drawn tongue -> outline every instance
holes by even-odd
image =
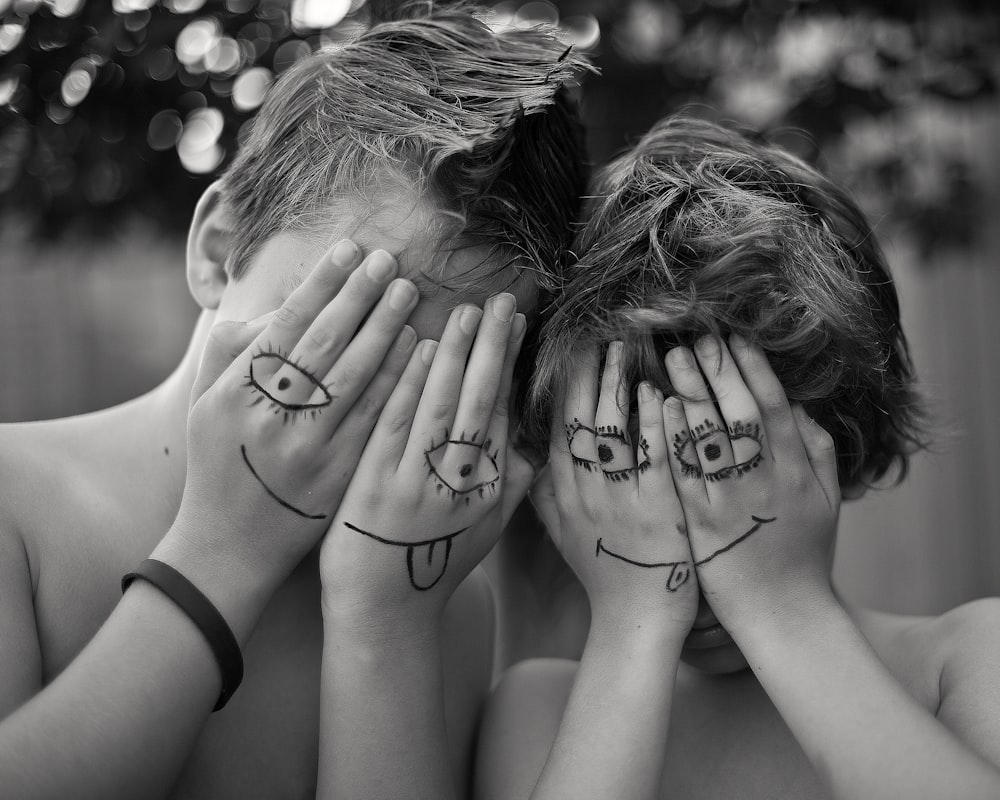
[[[419,590],[426,590],[432,588],[442,577],[447,567],[452,541],[450,537],[443,540],[438,540],[425,544],[415,545],[408,548],[407,558],[410,577],[413,587]]]

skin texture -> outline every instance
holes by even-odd
[[[270,448],[291,430],[310,447],[301,419],[252,441],[232,432],[240,410],[277,420],[265,406],[244,409],[252,399],[244,366],[230,374],[220,396],[206,390],[196,429],[202,455],[219,452],[226,480],[206,465],[201,489],[186,488],[188,411],[213,323],[254,319],[281,306],[333,242],[350,230],[358,242],[358,260],[378,244],[400,253],[429,253],[412,203],[403,202],[377,219],[338,218],[316,239],[288,234],[268,242],[243,280],[230,283],[222,266],[229,222],[211,189],[195,213],[187,253],[189,284],[204,310],[179,369],[149,394],[124,405],[78,418],[0,427],[2,491],[0,506],[0,635],[5,643],[0,660],[0,793],[21,797],[303,797],[315,792],[322,642],[321,588],[314,544],[325,529],[278,506],[246,469],[237,446],[244,443],[266,485],[298,507],[331,512],[336,503],[319,501],[319,485],[296,494],[278,461],[299,456]],[[441,614],[442,665],[449,689],[443,703],[450,748],[448,762],[457,777],[468,772],[475,719],[490,682],[492,598],[482,574],[474,572]],[[218,669],[199,632],[164,596],[140,581],[121,598],[119,578],[156,550],[156,555],[187,571],[223,612],[243,645],[247,672],[241,689],[222,713],[209,715],[219,691]],[[457,297],[441,292],[409,315],[419,337],[438,336]],[[258,331],[240,325],[223,326],[213,339],[214,373],[219,374]],[[354,464],[340,455],[325,470],[331,483],[345,486]],[[235,492],[237,516],[217,516],[228,492]],[[211,426],[212,403],[225,408],[225,425]],[[456,255],[453,270],[473,265],[478,253]],[[239,546],[216,549],[240,527]],[[371,425],[381,405],[361,403]],[[316,423],[332,424],[326,408]],[[280,536],[287,523],[295,532]]]
[[[449,768],[441,666],[441,621],[449,597],[495,543],[508,517],[531,483],[533,468],[507,446],[507,404],[515,358],[526,328],[523,315],[514,316],[514,297],[503,293],[487,302],[484,313],[470,306],[455,310],[430,364],[427,355],[413,360],[386,406],[323,545],[320,558],[326,640],[323,663],[320,753],[320,797],[441,798],[464,796],[464,782],[456,782]],[[412,544],[447,534],[432,545]],[[443,479],[452,490],[439,491]]]
[[[668,398],[664,406],[668,438],[682,443],[716,413],[730,431],[733,463],[740,463],[737,433],[758,422],[762,459],[738,476],[703,478],[727,457],[722,453],[699,457],[701,475],[686,469],[677,454],[671,461],[701,586],[733,642],[717,649],[739,648],[751,669],[719,677],[681,669],[669,708],[671,734],[662,750],[663,780],[656,795],[698,798],[748,797],[923,798],[996,796],[1000,791],[997,715],[1000,693],[984,677],[998,653],[995,600],[971,604],[936,619],[918,619],[846,609],[836,598],[828,577],[840,495],[830,437],[799,409],[791,409],[761,350],[734,339],[728,345],[702,340],[693,352],[670,352],[666,366],[684,399]],[[572,709],[568,686],[578,685],[585,668],[568,662],[538,661],[512,669],[497,688],[482,727],[478,796],[486,798],[529,797],[553,740],[560,716]],[[770,519],[747,535],[747,518]],[[706,404],[708,386],[719,400],[719,412]],[[717,665],[705,646],[705,664]],[[619,774],[626,787],[634,778]],[[633,681],[630,668],[621,680]]]

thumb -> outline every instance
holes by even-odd
[[[835,447],[833,439],[828,432],[812,419],[800,404],[796,403],[792,405],[793,416],[803,442],[808,460],[831,505],[835,507],[840,503],[840,491]]]
[[[554,485],[551,468],[547,465],[540,473],[530,492],[530,501],[544,524],[550,537],[557,548],[561,550],[561,532],[560,517],[557,505]]]
[[[513,446],[508,446],[507,475],[505,480],[501,505],[501,530],[505,529],[515,511],[530,489],[535,479],[536,471],[532,463]]]
[[[192,389],[191,403],[194,404],[218,379],[241,353],[243,353],[263,330],[275,312],[270,312],[248,322],[230,320],[216,323],[209,332],[198,373]]]

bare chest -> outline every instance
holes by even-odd
[[[794,800],[826,798],[826,793],[802,750],[767,697],[750,674],[725,679],[721,688],[705,686],[696,681],[679,683],[673,706],[661,797],[683,797],[692,800]]]

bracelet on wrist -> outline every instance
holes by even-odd
[[[179,572],[172,567],[155,559],[146,559],[136,569],[122,578],[123,594],[137,577],[152,584],[175,603],[194,623],[206,639],[220,669],[222,680],[222,690],[213,711],[221,710],[238,688],[243,678],[244,664],[238,641],[222,615],[201,591]]]

